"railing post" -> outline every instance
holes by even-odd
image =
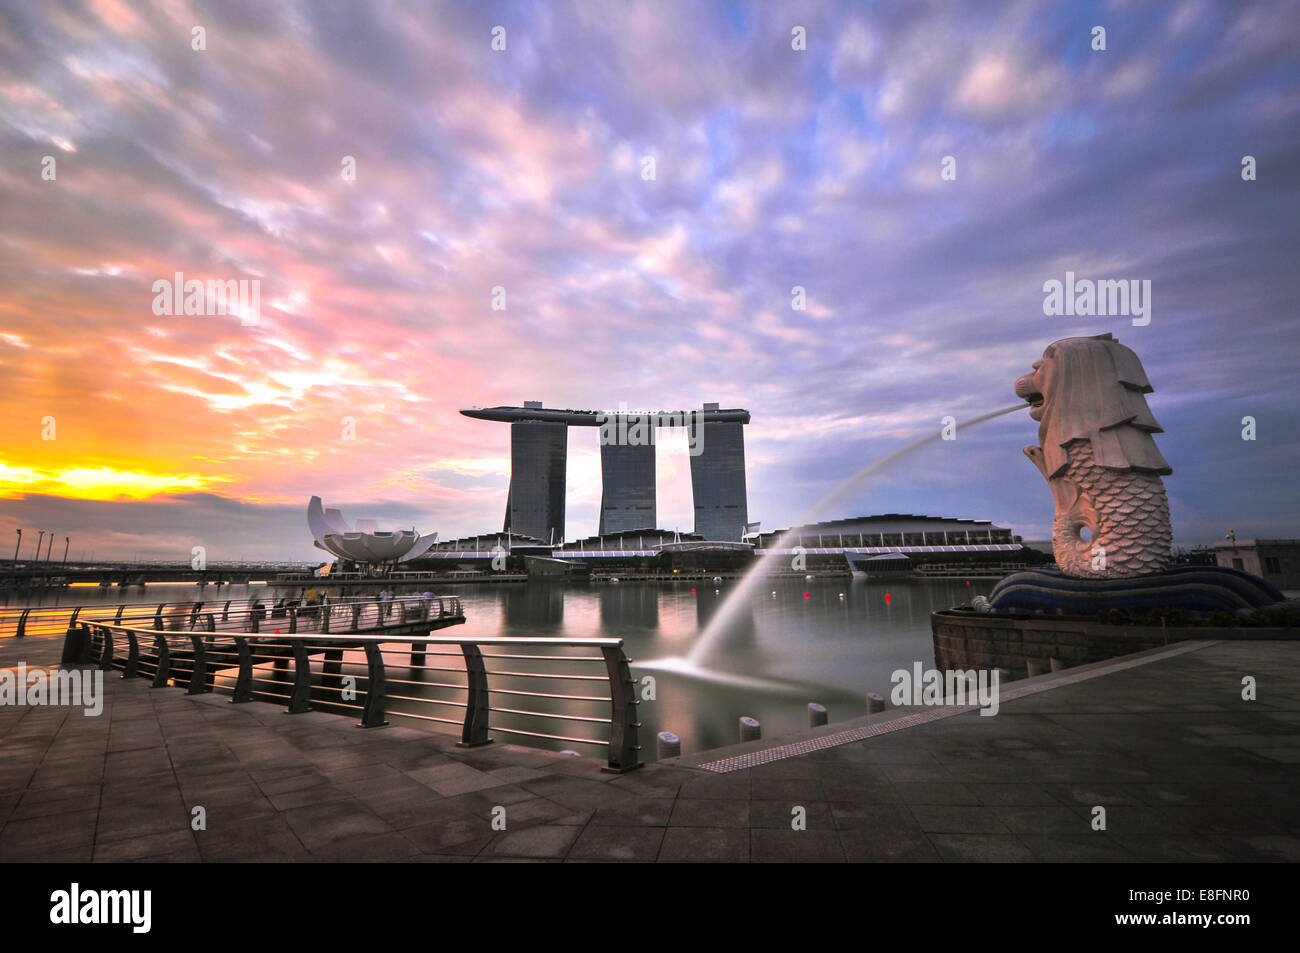
[[[290,641],[294,660],[294,682],[287,711],[291,714],[303,713],[311,710],[310,700],[311,684],[310,657],[307,652],[305,641],[301,639],[294,639]]]
[[[134,630],[129,628],[125,630],[128,641],[128,654],[124,666],[122,675],[123,679],[136,677],[138,673],[138,660],[139,656],[138,643],[138,639]]]
[[[192,635],[191,640],[194,652],[193,668],[191,674],[187,694],[193,695],[207,692],[211,690],[207,684],[207,665],[206,654],[202,635]]]
[[[205,613],[206,625],[206,631],[211,632],[216,632],[216,624],[213,611]]]
[[[113,640],[111,627],[103,626],[101,627],[103,642],[101,656],[99,662],[99,666],[101,670],[106,671],[110,670],[112,666],[113,654]]]
[[[485,664],[480,650],[477,645],[471,642],[462,642],[460,646],[465,660],[467,679],[468,694],[461,740],[457,745],[463,747],[474,747],[492,743],[488,737],[489,721],[489,700]]]
[[[161,603],[156,610],[154,620],[154,629],[159,630],[165,629],[162,613],[166,603]]]
[[[333,604],[322,604],[321,611],[319,629],[322,634],[328,634],[330,630],[330,619],[332,612]]]
[[[230,703],[240,703],[252,701],[252,654],[246,637],[235,636],[234,640],[238,654],[238,672]]]
[[[124,602],[118,606],[114,619],[114,624],[119,624],[121,620],[125,606]]]
[[[83,650],[83,640],[85,636],[85,625],[70,624],[65,635],[65,640],[60,664],[74,664],[80,661]]]
[[[76,660],[79,664],[89,664],[92,660],[91,656],[92,652],[91,628],[87,625],[83,623],[79,628],[83,634],[80,643],[80,653]]]
[[[292,634],[297,632],[298,628],[298,606],[288,608],[289,628],[289,633]]]
[[[365,648],[368,670],[368,680],[367,695],[359,727],[368,728],[386,726],[386,673],[379,641],[366,641]]]
[[[229,610],[232,600],[227,600],[223,608],[221,620],[224,624],[228,620]]]
[[[65,635],[65,641],[60,664],[67,664],[76,662],[81,654],[82,648],[78,638],[85,633],[77,622],[81,607],[76,607],[71,615]]]
[[[352,620],[351,627],[352,631],[356,631],[359,627],[360,617],[362,610],[362,605],[359,601],[352,605]]]
[[[155,649],[157,657],[157,664],[152,687],[162,687],[166,685],[170,675],[170,654],[169,647],[164,636],[160,633],[155,636]]]
[[[639,727],[635,682],[632,678],[626,657],[620,645],[601,647],[609,678],[611,694],[611,730],[607,771],[621,773],[643,766],[639,755],[638,731]]]
[[[21,638],[25,637],[25,631],[28,617],[31,611],[30,607],[23,610],[20,616],[15,634],[15,638]]]

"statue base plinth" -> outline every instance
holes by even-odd
[[[1025,570],[1007,575],[995,587],[989,597],[990,608],[999,611],[1038,612],[1090,615],[1114,609],[1174,609],[1190,612],[1235,611],[1243,609],[1254,609],[1284,601],[1285,595],[1264,580],[1244,571],[1215,566],[1184,566],[1148,575],[1111,579],[1082,579],[1066,576],[1056,570]]]

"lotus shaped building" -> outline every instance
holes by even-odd
[[[321,497],[313,496],[309,501],[307,514],[308,524],[317,547],[339,558],[363,564],[380,565],[406,562],[424,555],[437,540],[437,533],[421,536],[413,530],[379,531],[374,520],[357,520],[354,527],[349,525],[338,509],[324,509]]]

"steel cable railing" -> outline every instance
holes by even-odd
[[[361,727],[385,726],[390,716],[460,727],[460,745],[470,747],[491,743],[490,733],[549,742],[608,748],[608,770],[624,771],[641,766],[636,692],[621,639],[531,639],[344,633],[251,633],[201,630],[182,632],[93,620],[79,623],[86,633],[80,661],[96,662],[102,670],[121,669],[124,677],[150,677],[154,687],[173,685],[195,695],[220,689],[229,692],[233,703],[272,699],[284,703],[290,713],[338,708],[359,713]],[[583,686],[592,682],[608,682],[608,697],[565,686],[545,691],[527,687],[534,678]],[[598,654],[483,653],[482,647],[598,650]],[[491,670],[488,661],[533,661],[531,668],[567,666],[566,671]],[[572,668],[601,662],[604,674],[588,674]],[[577,733],[566,725],[596,727],[604,737]],[[378,616],[400,626],[400,608]],[[573,706],[608,705],[608,716]],[[462,665],[430,664],[430,655],[437,662],[459,659]],[[505,716],[509,723],[493,724],[493,715]],[[447,717],[446,708],[461,712],[460,718]],[[443,675],[424,678],[432,672],[462,676],[450,679]],[[405,677],[390,677],[390,667]],[[314,671],[313,657],[321,657]]]
[[[274,604],[256,597],[240,600],[165,602],[139,602],[111,604],[47,606],[0,608],[0,638],[59,635],[70,629],[81,615],[93,615],[97,620],[111,615],[114,622],[123,622],[124,618],[152,620],[161,615],[167,622],[167,627],[186,627],[198,617],[213,615],[213,624],[226,622],[231,613],[246,612],[259,604],[265,611],[264,619],[287,618],[290,609],[296,609],[301,618],[310,618],[322,613],[339,622],[349,615],[348,607],[357,604],[372,607],[381,602],[373,596],[348,596],[321,603],[303,604],[282,600],[282,604]],[[455,597],[437,596],[427,600],[422,596],[396,597],[383,603],[389,605],[430,601],[437,618],[459,614],[460,600]]]

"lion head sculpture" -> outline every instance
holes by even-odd
[[[1062,339],[1046,347],[1042,358],[1033,363],[1034,371],[1015,381],[1015,394],[1031,403],[1030,416],[1039,421],[1039,442],[1049,480],[1070,465],[1065,445],[1076,439],[1091,440],[1094,460],[1099,466],[1169,475],[1173,471],[1158,449],[1151,434],[1164,432],[1148,407],[1145,395],[1154,391],[1136,354],[1108,334]]]
[[[1087,578],[1115,578],[1156,572],[1168,566],[1171,538],[1168,503],[1160,476],[1173,473],[1151,436],[1163,431],[1148,408],[1145,395],[1153,390],[1136,354],[1107,334],[1063,339],[1048,346],[1032,372],[1015,381],[1015,394],[1030,403],[1030,416],[1039,421],[1039,445],[1023,449],[1049,483],[1057,507],[1052,540],[1058,566],[1065,575]]]

